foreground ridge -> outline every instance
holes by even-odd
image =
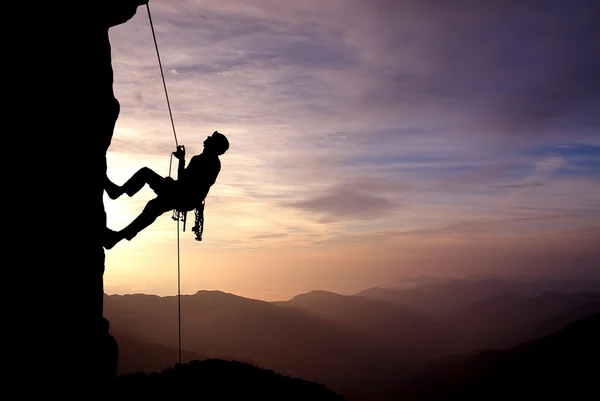
[[[328,389],[324,385],[287,376],[243,362],[219,359],[194,360],[189,363],[179,364],[164,369],[159,373],[155,372],[150,374],[140,372],[119,377],[114,388],[116,395],[126,395],[130,394],[150,396],[172,392],[193,392],[199,394],[205,399],[233,399],[248,398],[266,400],[331,400],[342,401],[346,399]]]

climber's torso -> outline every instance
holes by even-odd
[[[218,156],[203,154],[192,157],[181,178],[180,176],[176,183],[176,191],[181,210],[191,210],[199,206],[206,197],[209,191],[211,186],[215,183],[221,168],[221,164]]]

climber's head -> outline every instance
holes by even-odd
[[[218,155],[224,154],[229,148],[229,142],[227,138],[222,134],[216,131],[210,136],[208,136],[204,142],[204,146],[205,152],[207,151],[215,153]]]

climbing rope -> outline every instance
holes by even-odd
[[[169,113],[172,127],[175,141],[177,147],[179,146],[178,143],[175,127],[173,118],[165,79],[163,70],[159,51],[158,47],[155,33],[151,14],[149,5],[150,4],[146,3],[148,14],[150,24],[154,42],[158,60],[165,94]]]
[[[177,218],[177,281],[178,327],[178,356],[179,364],[182,364],[181,349],[181,293],[180,254],[179,218]],[[177,149],[179,147],[175,127],[170,104],[168,94],[166,83],[157,42],[150,10],[149,4],[146,3],[147,10],[155,47],[161,74],[165,94],[170,117],[172,127],[176,146]],[[171,174],[172,156],[172,153],[169,165],[169,177]]]

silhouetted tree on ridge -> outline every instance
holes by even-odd
[[[345,398],[329,390],[321,384],[281,375],[271,370],[263,369],[241,362],[216,359],[207,359],[200,361],[195,361],[166,368],[160,373],[136,373],[118,378],[114,389],[116,396],[152,396],[173,394],[177,392],[197,395],[205,399],[248,399],[271,400],[304,400],[343,401]]]

